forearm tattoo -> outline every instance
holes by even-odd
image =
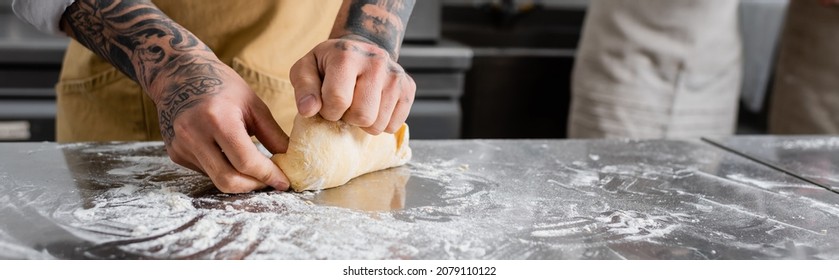
[[[73,38],[109,62],[143,87],[155,101],[159,113],[161,133],[168,144],[175,137],[173,122],[179,114],[201,102],[205,96],[217,93],[223,85],[218,72],[219,63],[210,49],[186,29],[174,22],[150,2],[135,0],[78,0],[65,11],[60,27]],[[162,85],[157,87],[164,92],[152,94],[149,90],[158,78],[163,78]]]
[[[172,79],[179,82],[171,84],[167,90],[168,94],[157,103],[159,115],[159,123],[162,137],[168,142],[175,138],[174,120],[179,114],[203,101],[203,96],[210,95],[217,93],[223,84],[222,80],[218,78],[217,68],[211,63],[202,61],[202,59],[190,56],[181,56],[175,64],[176,66],[166,78]]]
[[[388,52],[394,58],[396,58],[402,41],[409,18],[414,5],[415,0],[352,0],[347,11],[347,18],[344,28],[347,33],[360,36],[378,45]]]

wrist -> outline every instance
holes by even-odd
[[[380,47],[389,53],[393,59],[397,58],[407,23],[414,5],[415,0],[345,0],[333,26],[330,38],[339,38],[351,35],[362,37]]]
[[[330,39],[357,41],[358,42],[375,46],[387,53],[390,57],[392,59],[395,61],[398,59],[398,45],[395,51],[390,50],[388,45],[385,45],[383,42],[374,40],[376,37],[371,37],[358,34],[348,33]]]
[[[211,53],[185,53],[173,58],[168,62],[155,71],[148,73],[149,77],[145,80],[149,82],[143,86],[146,91],[157,105],[169,96],[178,93],[180,88],[184,86],[189,86],[189,81],[198,78],[204,79],[209,78],[218,79],[221,75],[225,66],[215,55]]]

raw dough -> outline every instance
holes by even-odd
[[[353,178],[363,174],[405,164],[411,157],[411,150],[408,145],[409,133],[406,123],[394,134],[383,133],[375,136],[371,135],[357,127],[349,125],[341,121],[335,122],[324,120],[318,115],[308,118],[296,115],[287,152],[283,154],[277,154],[272,157],[272,161],[279,166],[289,179],[293,190],[297,191],[326,189],[343,185]]]

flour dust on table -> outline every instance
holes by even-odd
[[[458,140],[460,141],[412,141],[413,157],[407,165],[366,174],[336,188],[318,191],[292,192],[263,191],[234,195],[219,193],[207,177],[169,162],[161,143],[108,143],[64,145],[27,144],[25,150],[16,146],[0,152],[18,160],[13,164],[0,161],[0,258],[137,259],[724,259],[839,258],[839,196],[725,151],[696,142],[655,141]]]

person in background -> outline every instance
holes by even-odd
[[[591,0],[572,76],[572,97],[568,127],[568,136],[574,138],[685,138],[728,135],[734,132],[742,71],[742,56],[737,14],[738,1],[724,0]]]
[[[67,50],[57,90],[57,141],[62,142],[89,141],[143,141],[164,140],[169,158],[181,165],[206,174],[222,192],[249,192],[267,185],[283,191],[290,185],[283,172],[256,148],[250,136],[254,136],[273,154],[285,152],[294,116],[310,117],[317,114],[330,121],[342,120],[373,134],[392,133],[403,124],[412,106],[416,85],[396,61],[414,0],[321,0],[317,1],[265,0],[242,1],[210,0],[145,1],[141,0],[16,0],[13,5],[16,15],[46,32],[73,37]]]
[[[834,55],[836,45],[839,40],[839,0],[821,0],[821,6],[815,0],[791,0],[789,5],[781,41],[769,111],[769,132],[773,134],[839,134],[839,77],[839,56]]]
[[[572,78],[572,101],[568,126],[568,136],[574,138],[697,138],[703,136],[725,136],[734,134],[743,66],[742,44],[738,30],[738,1],[724,0],[591,0]],[[833,78],[839,69],[839,57],[829,55],[835,39],[839,37],[839,11],[835,6],[837,0],[791,0],[781,46],[770,110],[769,133],[839,133],[839,115],[830,114],[831,108],[839,108],[839,79]]]

